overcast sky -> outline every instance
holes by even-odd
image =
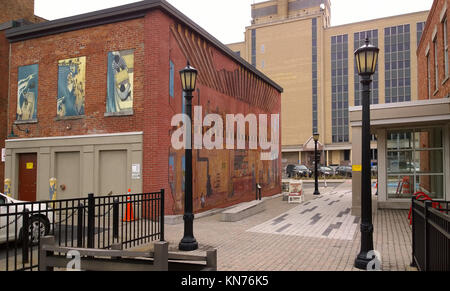
[[[261,0],[167,0],[170,3],[215,37],[225,44],[244,41],[244,35],[245,27],[250,25],[251,15],[251,4],[254,2],[264,2]],[[433,0],[331,0],[332,6],[331,18],[333,26],[360,21],[419,11],[429,10],[432,6]],[[74,1],[64,0],[35,0],[35,14],[49,20],[57,19],[126,4],[140,1],[132,0],[78,0]]]

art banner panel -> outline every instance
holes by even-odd
[[[81,116],[85,114],[85,87],[86,81],[85,77],[86,73],[86,57],[80,57],[58,61],[58,88],[57,111],[58,117]]]
[[[134,69],[134,50],[125,50],[123,51],[110,52],[108,55],[108,74],[107,89],[108,93],[107,98],[107,112],[110,113],[130,112],[133,108],[133,91]]]
[[[38,73],[39,67],[37,63],[33,65],[18,67],[18,79],[17,112],[17,121],[26,121],[35,120],[37,117],[37,109],[38,87]]]

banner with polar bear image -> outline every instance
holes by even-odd
[[[39,67],[37,63],[33,65],[18,67],[18,79],[17,114],[17,121],[29,121],[37,119],[37,109],[38,87],[38,73]]]
[[[126,50],[122,51],[109,52],[108,56],[108,71],[107,92],[108,90],[107,99],[107,113],[123,113],[132,111],[133,107],[133,89],[134,67],[134,50]]]
[[[81,116],[85,115],[85,82],[86,66],[86,57],[80,57],[71,59],[61,60],[58,63],[58,88],[57,111],[58,117],[64,117]]]

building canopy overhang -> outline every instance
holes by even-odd
[[[446,99],[424,100],[398,103],[374,105],[371,106],[371,129],[375,131],[377,128],[397,127],[420,126],[433,125],[441,123],[444,124],[450,121],[450,98],[444,98]],[[362,106],[350,107],[350,121],[351,127],[362,127]]]

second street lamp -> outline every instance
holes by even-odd
[[[193,169],[192,146],[192,127],[188,127],[188,133],[189,137],[187,140],[185,152],[186,167],[185,178],[185,200],[184,223],[184,236],[179,246],[179,250],[184,251],[193,251],[198,249],[198,243],[195,238],[193,232],[194,213],[193,210]],[[188,61],[187,67],[180,71],[180,75],[182,83],[182,87],[186,98],[186,113],[188,116],[190,121],[192,121],[192,106],[193,92],[195,90],[198,72],[195,68],[191,67]]]
[[[315,190],[314,195],[318,196],[321,195],[319,189],[319,183],[318,179],[319,175],[318,170],[318,162],[319,164],[318,155],[318,142],[320,137],[319,133],[315,132],[313,135],[313,137],[315,144],[314,160],[315,166]]]
[[[377,65],[379,50],[380,49],[370,44],[368,37],[364,45],[355,51],[356,63],[363,87],[362,94],[362,106],[363,110],[362,115],[362,170],[361,193],[361,250],[355,262],[355,267],[359,269],[366,270],[368,265],[373,259],[369,254],[374,251],[373,236],[372,202],[371,169],[371,152],[370,143],[371,139],[370,122],[370,85],[372,81],[371,76],[375,73]]]

